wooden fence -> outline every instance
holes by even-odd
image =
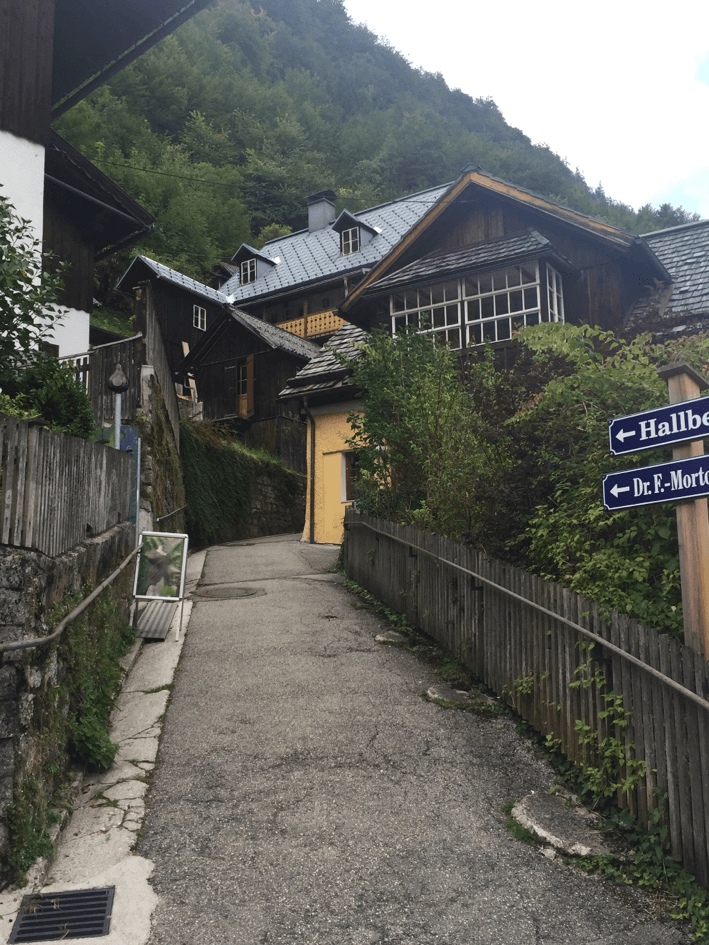
[[[98,534],[128,518],[130,506],[131,456],[105,446],[48,430],[39,425],[0,416],[0,544],[37,550],[53,557],[61,554],[93,534]]]
[[[141,371],[144,360],[144,343],[142,335],[138,334],[130,338],[96,347],[85,353],[59,359],[64,363],[70,365],[91,401],[95,422],[99,428],[113,425],[115,414],[115,397],[108,387],[108,381],[119,362],[129,382],[128,388],[122,396],[121,412],[124,420],[134,420],[141,404]]]
[[[599,766],[599,740],[618,737],[628,760],[620,777],[639,771],[633,761],[644,762],[647,770],[617,792],[617,801],[647,826],[651,812],[664,803],[671,854],[709,888],[709,663],[682,644],[615,612],[607,623],[600,619],[598,606],[568,590],[437,535],[373,519],[348,508],[345,520],[345,573],[439,642],[542,734],[556,740],[561,752],[580,764]],[[622,696],[620,714],[601,715],[613,705],[605,695]],[[579,726],[588,726],[594,743],[586,744]],[[612,724],[615,716],[627,721],[627,727]],[[529,605],[530,600],[551,613],[545,613]],[[586,680],[588,685],[569,686]]]

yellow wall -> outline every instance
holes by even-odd
[[[353,409],[354,404],[334,404],[324,412],[322,407],[314,413],[315,434],[314,518],[315,522],[314,542],[340,544],[343,538],[343,524],[345,508],[352,503],[344,501],[343,462],[343,453],[350,449],[346,442],[347,437],[351,436],[351,428],[346,419]],[[306,505],[306,516],[303,539],[310,541],[310,525],[311,481],[310,468],[311,446],[311,425],[309,422],[307,451],[308,471],[308,491]]]

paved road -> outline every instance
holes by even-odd
[[[282,537],[209,549],[201,587],[245,585],[259,594],[236,600],[199,600],[194,607],[166,721],[139,853],[156,863],[151,882],[159,897],[149,945],[504,945],[538,943],[581,945],[664,945],[688,941],[675,927],[650,920],[633,893],[619,893],[511,838],[500,806],[533,791],[547,791],[553,776],[508,721],[441,708],[420,697],[433,680],[432,671],[408,652],[374,642],[382,624],[326,574],[336,551]]]

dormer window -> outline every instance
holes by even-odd
[[[340,235],[340,251],[342,256],[351,255],[360,251],[373,239],[379,234],[380,230],[371,226],[348,211],[344,210],[332,225],[333,230]]]
[[[360,232],[358,227],[353,227],[342,231],[341,236],[341,251],[342,255],[349,255],[359,251],[360,247]]]
[[[256,260],[253,258],[242,260],[240,269],[241,275],[241,284],[243,285],[251,283],[256,280]]]

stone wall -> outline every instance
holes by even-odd
[[[252,484],[251,506],[246,516],[243,525],[244,534],[237,537],[257,537],[275,534],[300,533],[303,528],[305,512],[306,478],[274,464],[257,473]]]
[[[86,583],[99,584],[124,560],[135,546],[135,527],[124,523],[90,539],[61,556],[52,558],[37,552],[0,545],[0,642],[11,642],[44,636],[50,632],[47,619],[53,608],[71,594],[79,594]],[[4,818],[8,806],[13,802],[17,777],[31,778],[40,794],[50,793],[49,787],[43,792],[43,763],[54,748],[48,741],[48,727],[37,726],[37,706],[51,702],[45,697],[63,679],[64,669],[57,658],[57,646],[50,644],[22,651],[11,651],[5,654],[0,669],[0,857],[4,858],[8,851],[8,828]],[[131,597],[124,591],[126,616]]]

